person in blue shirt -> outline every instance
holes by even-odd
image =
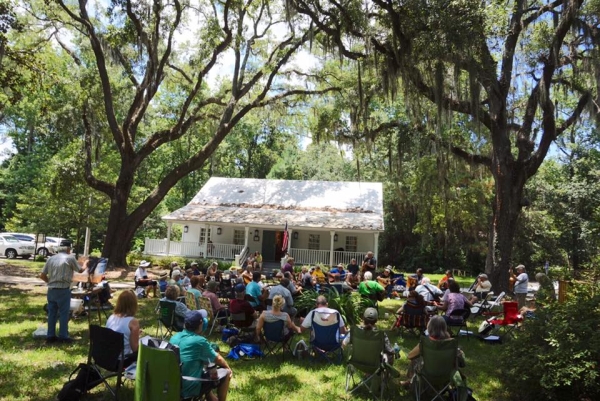
[[[346,269],[345,271],[344,266],[341,262],[340,264],[329,271],[328,274],[331,283],[332,282],[336,282],[345,281],[346,277]]]
[[[260,285],[260,281],[262,276],[260,272],[254,271],[252,276],[252,280],[246,287],[246,294],[251,296],[253,300],[248,300],[253,308],[258,311],[261,311],[265,309],[264,304],[264,300],[268,298],[269,294],[268,290]]]
[[[170,343],[179,347],[182,376],[187,376],[199,378],[203,376],[204,366],[208,367],[208,374],[215,382],[183,381],[182,394],[183,398],[197,397],[207,388],[202,386],[216,386],[217,390],[217,397],[218,401],[226,401],[230,381],[232,376],[232,372],[226,360],[218,353],[213,348],[206,338],[202,335],[204,328],[204,323],[207,318],[207,312],[204,310],[196,310],[186,313],[184,330],[176,334],[171,338]],[[207,395],[208,400],[215,401],[215,396],[211,391]]]

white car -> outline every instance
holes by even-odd
[[[64,238],[54,237],[46,237],[46,242],[42,243],[37,243],[37,248],[35,254],[46,256],[57,253],[64,248],[67,244],[71,244],[70,240]],[[11,233],[7,233],[13,236],[22,241],[33,243],[35,245],[36,234]]]
[[[17,257],[29,258],[35,251],[35,247],[33,243],[18,240],[17,238],[11,235],[7,234],[0,234],[0,253],[10,259],[13,259]]]

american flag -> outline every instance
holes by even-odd
[[[282,251],[286,251],[288,247],[289,236],[288,233],[288,227],[287,220],[284,229],[283,240]]]

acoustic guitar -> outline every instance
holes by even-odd
[[[517,278],[513,271],[512,267],[510,270],[509,268],[509,276],[510,274],[509,281],[509,291],[512,292],[513,292],[514,286],[517,280]]]

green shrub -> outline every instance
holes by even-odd
[[[334,287],[330,287],[324,294],[328,301],[328,306],[340,312],[347,326],[358,324],[364,311],[365,307],[362,302],[359,294],[350,292],[340,294]],[[319,294],[314,291],[305,291],[295,302],[294,306],[300,310],[304,309],[311,310],[315,308],[316,303],[316,299]]]
[[[555,302],[535,311],[535,318],[526,320],[517,340],[505,346],[506,352],[502,354],[501,365],[505,374],[501,379],[506,382],[506,388],[513,392],[513,400],[569,400],[600,399],[600,388],[598,384],[600,379],[600,335],[598,337],[600,317],[600,285],[596,282],[588,283],[580,282],[570,286],[567,301],[561,304]]]

